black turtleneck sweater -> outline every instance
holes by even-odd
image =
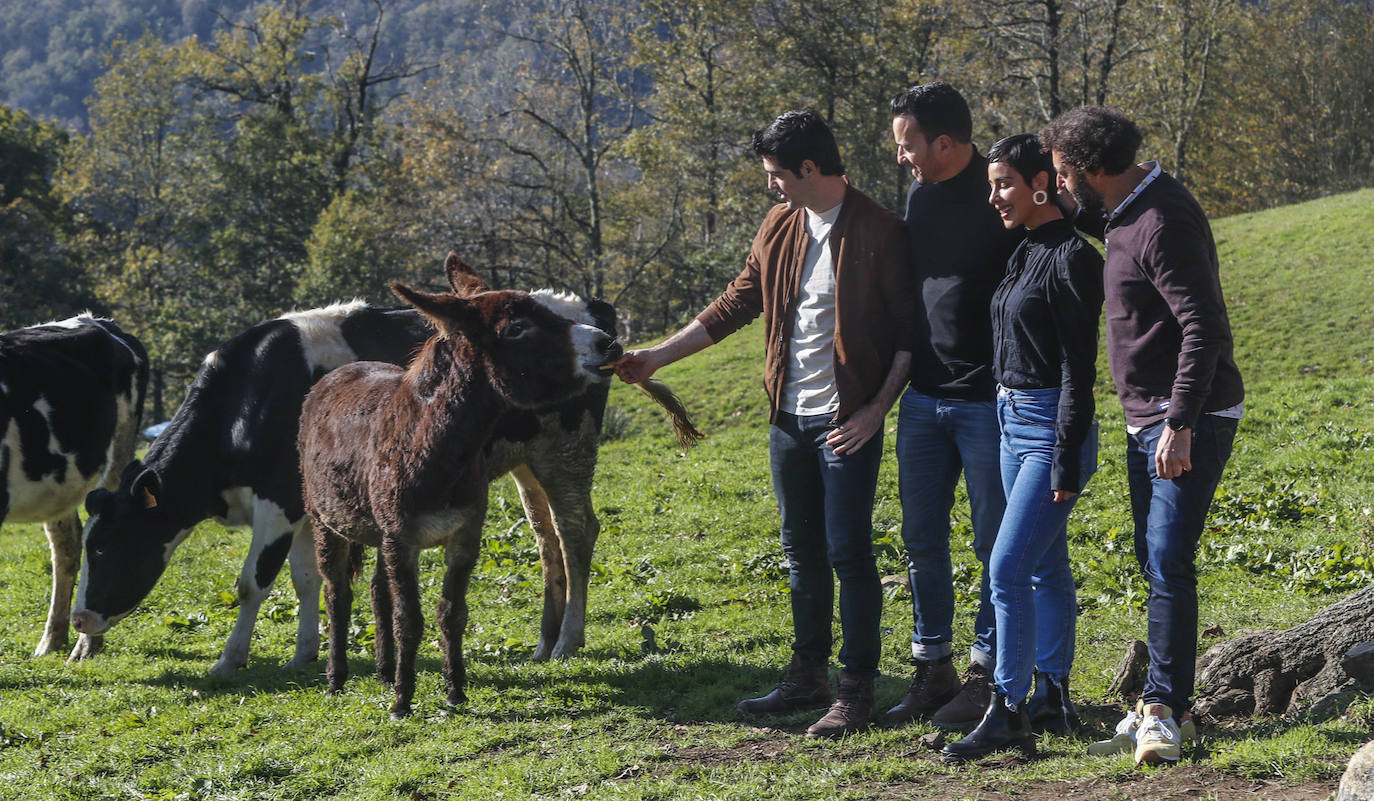
[[[928,395],[946,399],[992,401],[995,397],[995,383],[992,373],[992,332],[988,313],[990,297],[1003,276],[1007,259],[1020,240],[1020,232],[1006,230],[988,200],[987,160],[975,152],[968,166],[951,179],[927,184],[913,183],[908,196],[906,219],[920,295],[912,353],[911,386]]]
[[[1098,322],[1103,306],[1103,257],[1075,232],[1072,221],[1060,218],[1032,229],[1008,261],[1006,274],[991,301],[994,342],[994,374],[998,384],[1015,389],[1060,388],[1055,428],[1056,438],[1051,477],[1051,489],[1081,491],[1080,450],[1092,424],[1095,407],[1093,393],[1098,336]]]

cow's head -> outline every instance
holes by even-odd
[[[84,529],[83,565],[72,620],[73,627],[84,635],[100,634],[133,611],[153,588],[168,564],[174,547],[185,534],[171,519],[165,507],[159,503],[161,483],[155,472],[135,460],[126,467],[118,490],[95,489],[86,498],[87,522]]]
[[[512,406],[530,408],[558,403],[584,390],[590,382],[606,380],[608,373],[604,368],[621,356],[622,349],[611,334],[588,323],[572,321],[543,300],[525,292],[513,290],[487,291],[465,296],[454,292],[429,294],[398,283],[392,285],[393,292],[419,310],[435,327],[440,335],[425,346],[432,355],[442,347],[454,361],[479,363],[495,389]],[[431,361],[423,355],[416,363]]]

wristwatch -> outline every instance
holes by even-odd
[[[1184,420],[1178,418],[1166,417],[1164,422],[1169,429],[1176,432],[1184,429],[1188,427]]]

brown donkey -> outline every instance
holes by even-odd
[[[304,403],[298,440],[306,507],[315,531],[317,555],[324,580],[329,633],[327,676],[330,692],[340,692],[347,677],[347,630],[352,601],[350,544],[377,546],[386,591],[373,593],[379,645],[396,644],[394,717],[408,716],[415,685],[415,657],[423,626],[418,587],[418,554],[420,549],[444,545],[446,569],[438,612],[448,704],[465,702],[462,639],[467,619],[466,591],[479,551],[487,494],[487,452],[498,418],[509,410],[548,407],[584,391],[589,383],[607,380],[603,366],[619,358],[621,347],[604,331],[562,318],[538,297],[514,290],[469,293],[471,279],[455,266],[447,269],[454,292],[429,294],[395,283],[392,291],[419,310],[437,329],[408,368],[377,362],[354,362],[329,373],[311,390]]]

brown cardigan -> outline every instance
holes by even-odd
[[[914,274],[908,258],[908,240],[902,220],[852,186],[846,190],[843,204],[830,236],[836,283],[835,379],[839,397],[838,421],[849,416],[878,393],[890,369],[896,352],[911,348],[914,301]],[[770,422],[777,418],[791,329],[796,309],[808,241],[805,209],[789,210],[784,203],[771,208],[754,239],[743,270],[697,318],[715,343],[764,314],[767,340],[764,385],[770,400]]]

